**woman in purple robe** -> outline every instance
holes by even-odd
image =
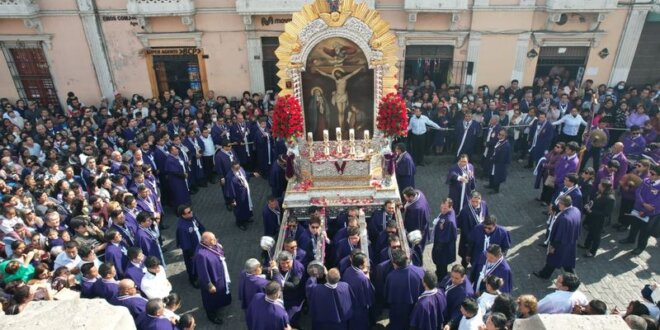
[[[445,183],[449,185],[449,198],[451,198],[453,202],[453,208],[455,213],[459,213],[467,201],[470,195],[476,188],[476,180],[474,174],[474,167],[469,162],[468,156],[464,154],[459,156],[458,162],[450,167]]]
[[[452,208],[453,200],[450,198],[445,198],[440,205],[441,211],[438,217],[434,221],[434,235],[432,255],[432,260],[436,267],[436,271],[435,273],[437,278],[444,278],[447,272],[447,266],[456,260],[456,248],[457,230],[454,209]]]
[[[202,236],[202,240],[194,258],[194,262],[201,292],[203,306],[210,321],[217,324],[221,324],[222,320],[218,314],[220,308],[227,306],[231,303],[230,282],[229,273],[225,259],[224,248],[218,242],[214,234],[210,232],[205,232]]]
[[[400,143],[395,146],[395,172],[398,186],[402,190],[409,187],[415,188],[415,179],[416,169],[415,164],[410,154],[406,150],[405,144]]]
[[[454,265],[451,270],[451,273],[444,278],[439,284],[438,286],[445,294],[447,301],[447,308],[444,315],[445,322],[449,322],[462,316],[460,309],[461,305],[465,298],[473,297],[474,293],[472,286],[466,275],[465,268],[460,265]]]
[[[167,174],[167,181],[169,186],[171,204],[177,207],[184,204],[190,204],[191,201],[189,189],[187,181],[187,176],[184,163],[178,156],[179,150],[176,146],[171,145],[169,149],[169,154],[166,159],[163,171]]]

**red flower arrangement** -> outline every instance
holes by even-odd
[[[279,97],[276,104],[275,104],[273,116],[272,135],[275,137],[287,139],[291,137],[297,137],[302,136],[303,128],[303,123],[302,110],[298,99],[291,95],[286,95],[282,97]]]
[[[397,137],[405,137],[408,133],[408,124],[407,109],[405,103],[401,97],[394,93],[390,93],[380,99],[378,108],[377,123],[377,128],[383,132],[385,136],[394,138]]]

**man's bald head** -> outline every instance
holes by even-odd
[[[624,147],[623,143],[621,142],[617,142],[613,145],[613,149],[615,153],[617,153],[623,151]]]
[[[202,242],[205,244],[210,245],[215,244],[214,242],[216,239],[215,235],[211,232],[207,232],[209,231],[202,233]]]
[[[327,275],[326,278],[328,283],[333,285],[338,283],[340,280],[340,273],[338,269],[337,268],[333,268],[329,270]]]
[[[129,291],[133,288],[135,288],[135,284],[133,280],[129,279],[124,279],[120,281],[118,285],[119,289],[119,293],[120,295],[124,295],[129,294]]]

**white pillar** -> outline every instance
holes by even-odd
[[[102,34],[97,17],[94,12],[94,5],[92,0],[77,0],[77,3],[86,39],[102,96],[109,100],[113,100],[114,84],[109,62],[105,49]]]
[[[472,85],[474,88],[477,81],[477,67],[479,55],[479,51],[481,42],[481,33],[477,32],[470,32],[468,43],[467,58],[467,62],[473,62],[473,68],[472,75],[468,78],[467,76],[465,84]]]
[[[250,80],[250,88],[251,92],[264,93],[265,91],[265,87],[263,67],[263,60],[261,37],[249,36],[247,42],[248,68]]]
[[[618,47],[616,57],[609,81],[609,85],[611,86],[621,81],[627,80],[633,60],[638,44],[646,19],[648,13],[648,9],[635,8],[630,13],[627,20],[621,40]]]
[[[521,86],[525,84],[525,82],[523,82],[525,65],[527,50],[529,46],[529,41],[532,33],[527,32],[519,34],[516,46],[515,59],[514,66],[512,71],[511,80],[515,79],[519,81]]]

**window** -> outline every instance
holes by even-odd
[[[15,85],[20,98],[25,99],[38,101],[43,107],[49,104],[54,104],[59,107],[59,101],[54,83],[50,72],[49,67],[41,42],[33,42],[29,43],[21,42],[13,44],[2,44],[2,49]]]

